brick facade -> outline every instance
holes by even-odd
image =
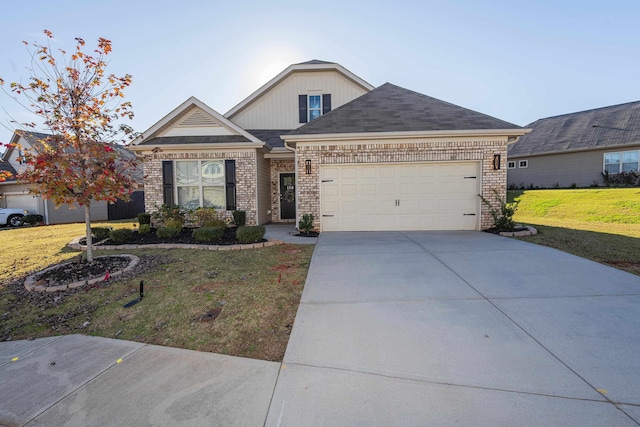
[[[271,222],[295,222],[295,219],[291,220],[284,220],[280,219],[280,173],[295,173],[295,159],[271,159]]]
[[[145,212],[154,212],[157,206],[161,206],[163,202],[162,173],[162,161],[169,160],[219,160],[232,159],[236,161],[236,199],[237,209],[245,210],[247,225],[255,225],[257,220],[257,191],[256,160],[256,149],[248,150],[197,152],[171,152],[167,153],[161,152],[145,156],[144,165]],[[231,218],[231,211],[220,210],[218,215],[222,218]]]
[[[297,174],[298,193],[298,217],[307,212],[314,214],[314,227],[320,231],[320,165],[329,164],[415,163],[420,162],[475,161],[481,162],[482,180],[481,178],[482,194],[495,208],[499,208],[499,201],[494,189],[502,199],[506,198],[506,138],[490,140],[465,138],[457,140],[440,140],[436,142],[424,139],[408,142],[373,143],[365,141],[350,143],[328,143],[324,145],[310,145],[298,144],[296,157],[299,170],[305,170],[305,160],[311,160],[311,174]],[[481,202],[481,229],[492,228],[493,222],[489,208]],[[495,154],[501,154],[502,163],[500,170],[493,170],[493,159]]]

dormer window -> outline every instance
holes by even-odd
[[[315,94],[311,95],[299,95],[299,123],[307,123],[331,111],[331,94]]]

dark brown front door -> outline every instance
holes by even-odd
[[[294,173],[280,174],[280,219],[295,219],[296,215],[295,209],[296,203],[295,174]]]

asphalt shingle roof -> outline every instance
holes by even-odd
[[[290,129],[284,130],[270,130],[246,130],[250,133],[262,141],[267,143],[270,147],[275,148],[284,148],[284,141],[279,136],[285,134],[292,132]]]
[[[517,157],[604,148],[640,144],[640,101],[633,102],[540,119],[527,126],[532,132],[523,136],[514,144],[508,148],[508,157]]]
[[[387,83],[301,127],[290,134],[318,134],[351,133],[421,131],[456,130],[521,129],[520,126],[400,87]]]

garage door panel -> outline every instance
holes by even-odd
[[[323,180],[335,177],[333,182],[322,182],[321,198],[322,230],[327,231],[401,230],[478,230],[480,206],[479,200],[479,162],[474,162],[444,163],[321,166],[321,176]]]

